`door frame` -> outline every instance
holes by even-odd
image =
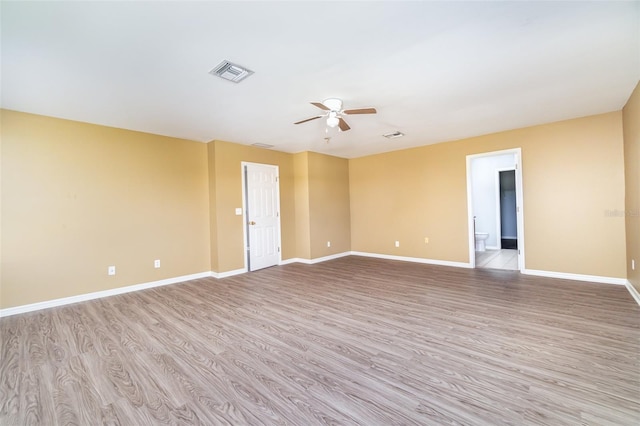
[[[472,178],[471,173],[473,160],[478,158],[508,154],[515,154],[516,196],[517,231],[518,257],[518,269],[521,273],[525,270],[524,217],[523,177],[522,156],[521,148],[508,149],[469,155],[466,156],[467,188],[468,228],[469,256],[469,265],[472,269],[476,267],[475,256],[474,207],[473,209],[472,182]]]
[[[247,198],[248,193],[247,188],[248,183],[246,178],[247,170],[247,166],[256,165],[254,166],[270,167],[276,170],[276,199],[277,221],[277,234],[276,232],[278,249],[278,265],[282,264],[281,226],[280,203],[280,192],[279,169],[278,165],[242,161],[241,164],[242,188],[242,208],[243,234],[244,268],[245,271],[250,272],[250,261],[249,257],[250,251],[247,208],[248,203]]]

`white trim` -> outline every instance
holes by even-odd
[[[557,272],[540,270],[526,269],[522,271],[523,274],[553,278],[566,279],[571,280],[618,285],[626,285],[627,280],[623,278],[619,278],[600,276],[578,274]]]
[[[291,258],[281,262],[279,265],[285,265],[293,263],[314,264],[323,262],[343,257],[349,256],[354,253],[349,251],[348,252],[344,252],[313,259],[295,258]]]
[[[220,279],[233,276],[242,274],[247,272],[247,268],[240,268],[242,269],[230,270],[232,271],[218,272],[211,272],[211,276],[217,279]]]
[[[0,309],[0,317],[4,317],[24,313],[86,301],[152,288],[162,286],[184,282],[197,279],[211,277],[213,272],[203,272],[194,274],[187,275],[156,281],[117,288],[62,298],[9,308]]]
[[[299,258],[291,258],[284,260],[279,263],[279,266],[282,266],[294,263],[299,263],[303,261],[303,259]]]
[[[472,160],[475,156],[467,155],[466,157],[467,191],[468,222],[469,256],[469,268],[476,268],[475,243],[475,228],[474,219],[473,202],[472,179],[471,173],[472,169]]]
[[[455,267],[466,268],[473,268],[472,263],[457,262],[422,258],[408,257],[392,255],[388,255],[375,253],[362,252],[352,251],[351,254],[356,256],[360,256],[377,258],[391,260],[395,260],[434,265]]]
[[[638,305],[640,305],[640,294],[631,283],[630,281],[626,280],[625,286],[629,292],[635,300]]]

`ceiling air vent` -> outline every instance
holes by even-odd
[[[396,132],[386,133],[388,134],[383,134],[384,137],[390,139],[398,138],[404,136],[404,134],[403,133],[399,131],[394,131]]]
[[[271,145],[262,143],[255,143],[250,146],[254,146],[256,147],[268,149],[269,148],[273,148],[274,146],[275,145]]]
[[[237,83],[254,73],[254,72],[243,67],[225,60],[218,65],[209,72],[211,74],[232,82]]]

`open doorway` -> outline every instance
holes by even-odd
[[[522,185],[521,152],[519,148],[467,156],[467,181],[469,236],[469,248],[470,266],[481,268],[524,270],[524,245],[522,203]]]
[[[500,230],[500,248],[505,249],[518,250],[517,237],[517,212],[516,189],[516,185],[515,168],[508,170],[498,170],[498,183],[497,187],[499,192],[498,196],[499,204],[498,210],[499,214]]]

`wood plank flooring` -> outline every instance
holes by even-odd
[[[525,276],[509,271],[459,269],[351,256],[314,265],[292,264],[219,280],[204,279],[0,319],[0,425],[151,425],[164,424],[245,425],[416,425],[461,424],[640,425],[640,309],[624,287]]]

